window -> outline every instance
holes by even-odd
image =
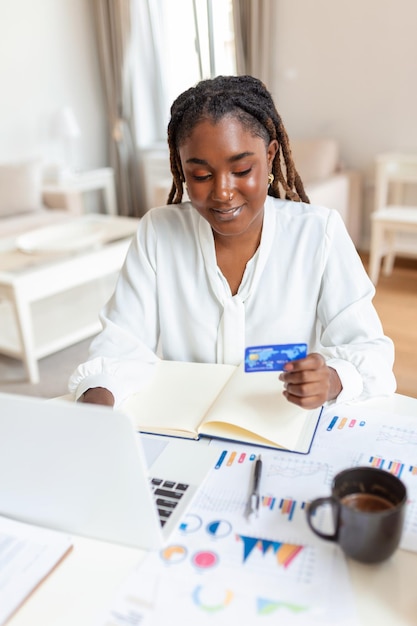
[[[135,39],[138,46],[138,61],[135,109],[137,113],[139,142],[141,146],[149,146],[159,141],[166,142],[166,131],[171,103],[180,93],[200,80],[222,74],[236,74],[232,4],[232,0],[136,0],[136,13],[138,20]]]

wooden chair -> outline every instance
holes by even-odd
[[[377,157],[376,163],[375,209],[371,216],[371,233],[369,271],[370,278],[376,286],[380,269],[381,261],[384,257],[383,273],[388,276],[392,271],[396,254],[407,256],[417,256],[417,154],[382,154]],[[409,201],[410,196],[414,192],[414,207]],[[410,187],[414,184],[415,188]]]

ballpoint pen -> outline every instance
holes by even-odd
[[[251,489],[246,509],[246,517],[249,518],[253,514],[258,515],[260,499],[259,488],[262,470],[262,464],[261,455],[259,455],[255,461],[253,469]]]

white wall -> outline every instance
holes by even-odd
[[[90,0],[0,0],[0,162],[40,155],[49,163],[62,156],[63,147],[50,136],[50,123],[53,116],[62,106],[69,105],[74,111],[82,133],[74,148],[73,166],[81,169],[107,165],[107,143],[105,123],[103,94],[95,42],[95,34]]]
[[[275,0],[278,4],[275,47],[271,53],[276,61],[276,72],[270,88],[291,137],[324,135],[336,137],[340,141],[342,158],[347,166],[361,169],[365,176],[364,215],[363,237],[367,237],[373,194],[373,164],[376,153],[387,150],[417,151],[417,4],[415,0]],[[76,143],[75,165],[80,168],[96,167],[108,164],[104,101],[95,42],[95,34],[90,0],[0,0],[0,162],[34,153],[52,161],[60,150],[48,134],[48,125],[55,111],[67,103],[73,108],[82,130],[82,136]]]
[[[325,135],[337,138],[340,142],[343,162],[348,166],[361,169],[365,178],[363,234],[366,240],[369,229],[369,215],[373,199],[373,168],[375,155],[380,152],[393,150],[398,151],[417,152],[417,3],[412,0],[278,0],[275,49],[272,53],[276,61],[276,71],[271,89],[289,135],[295,137]]]

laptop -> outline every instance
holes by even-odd
[[[128,415],[108,407],[70,402],[61,399],[51,400],[0,393],[0,515],[69,533],[145,549],[157,549],[166,542],[172,530],[176,528],[186,509],[218,457],[217,448],[196,442],[165,437],[159,439],[162,451],[155,454],[151,467],[147,467],[143,437],[136,432]]]

